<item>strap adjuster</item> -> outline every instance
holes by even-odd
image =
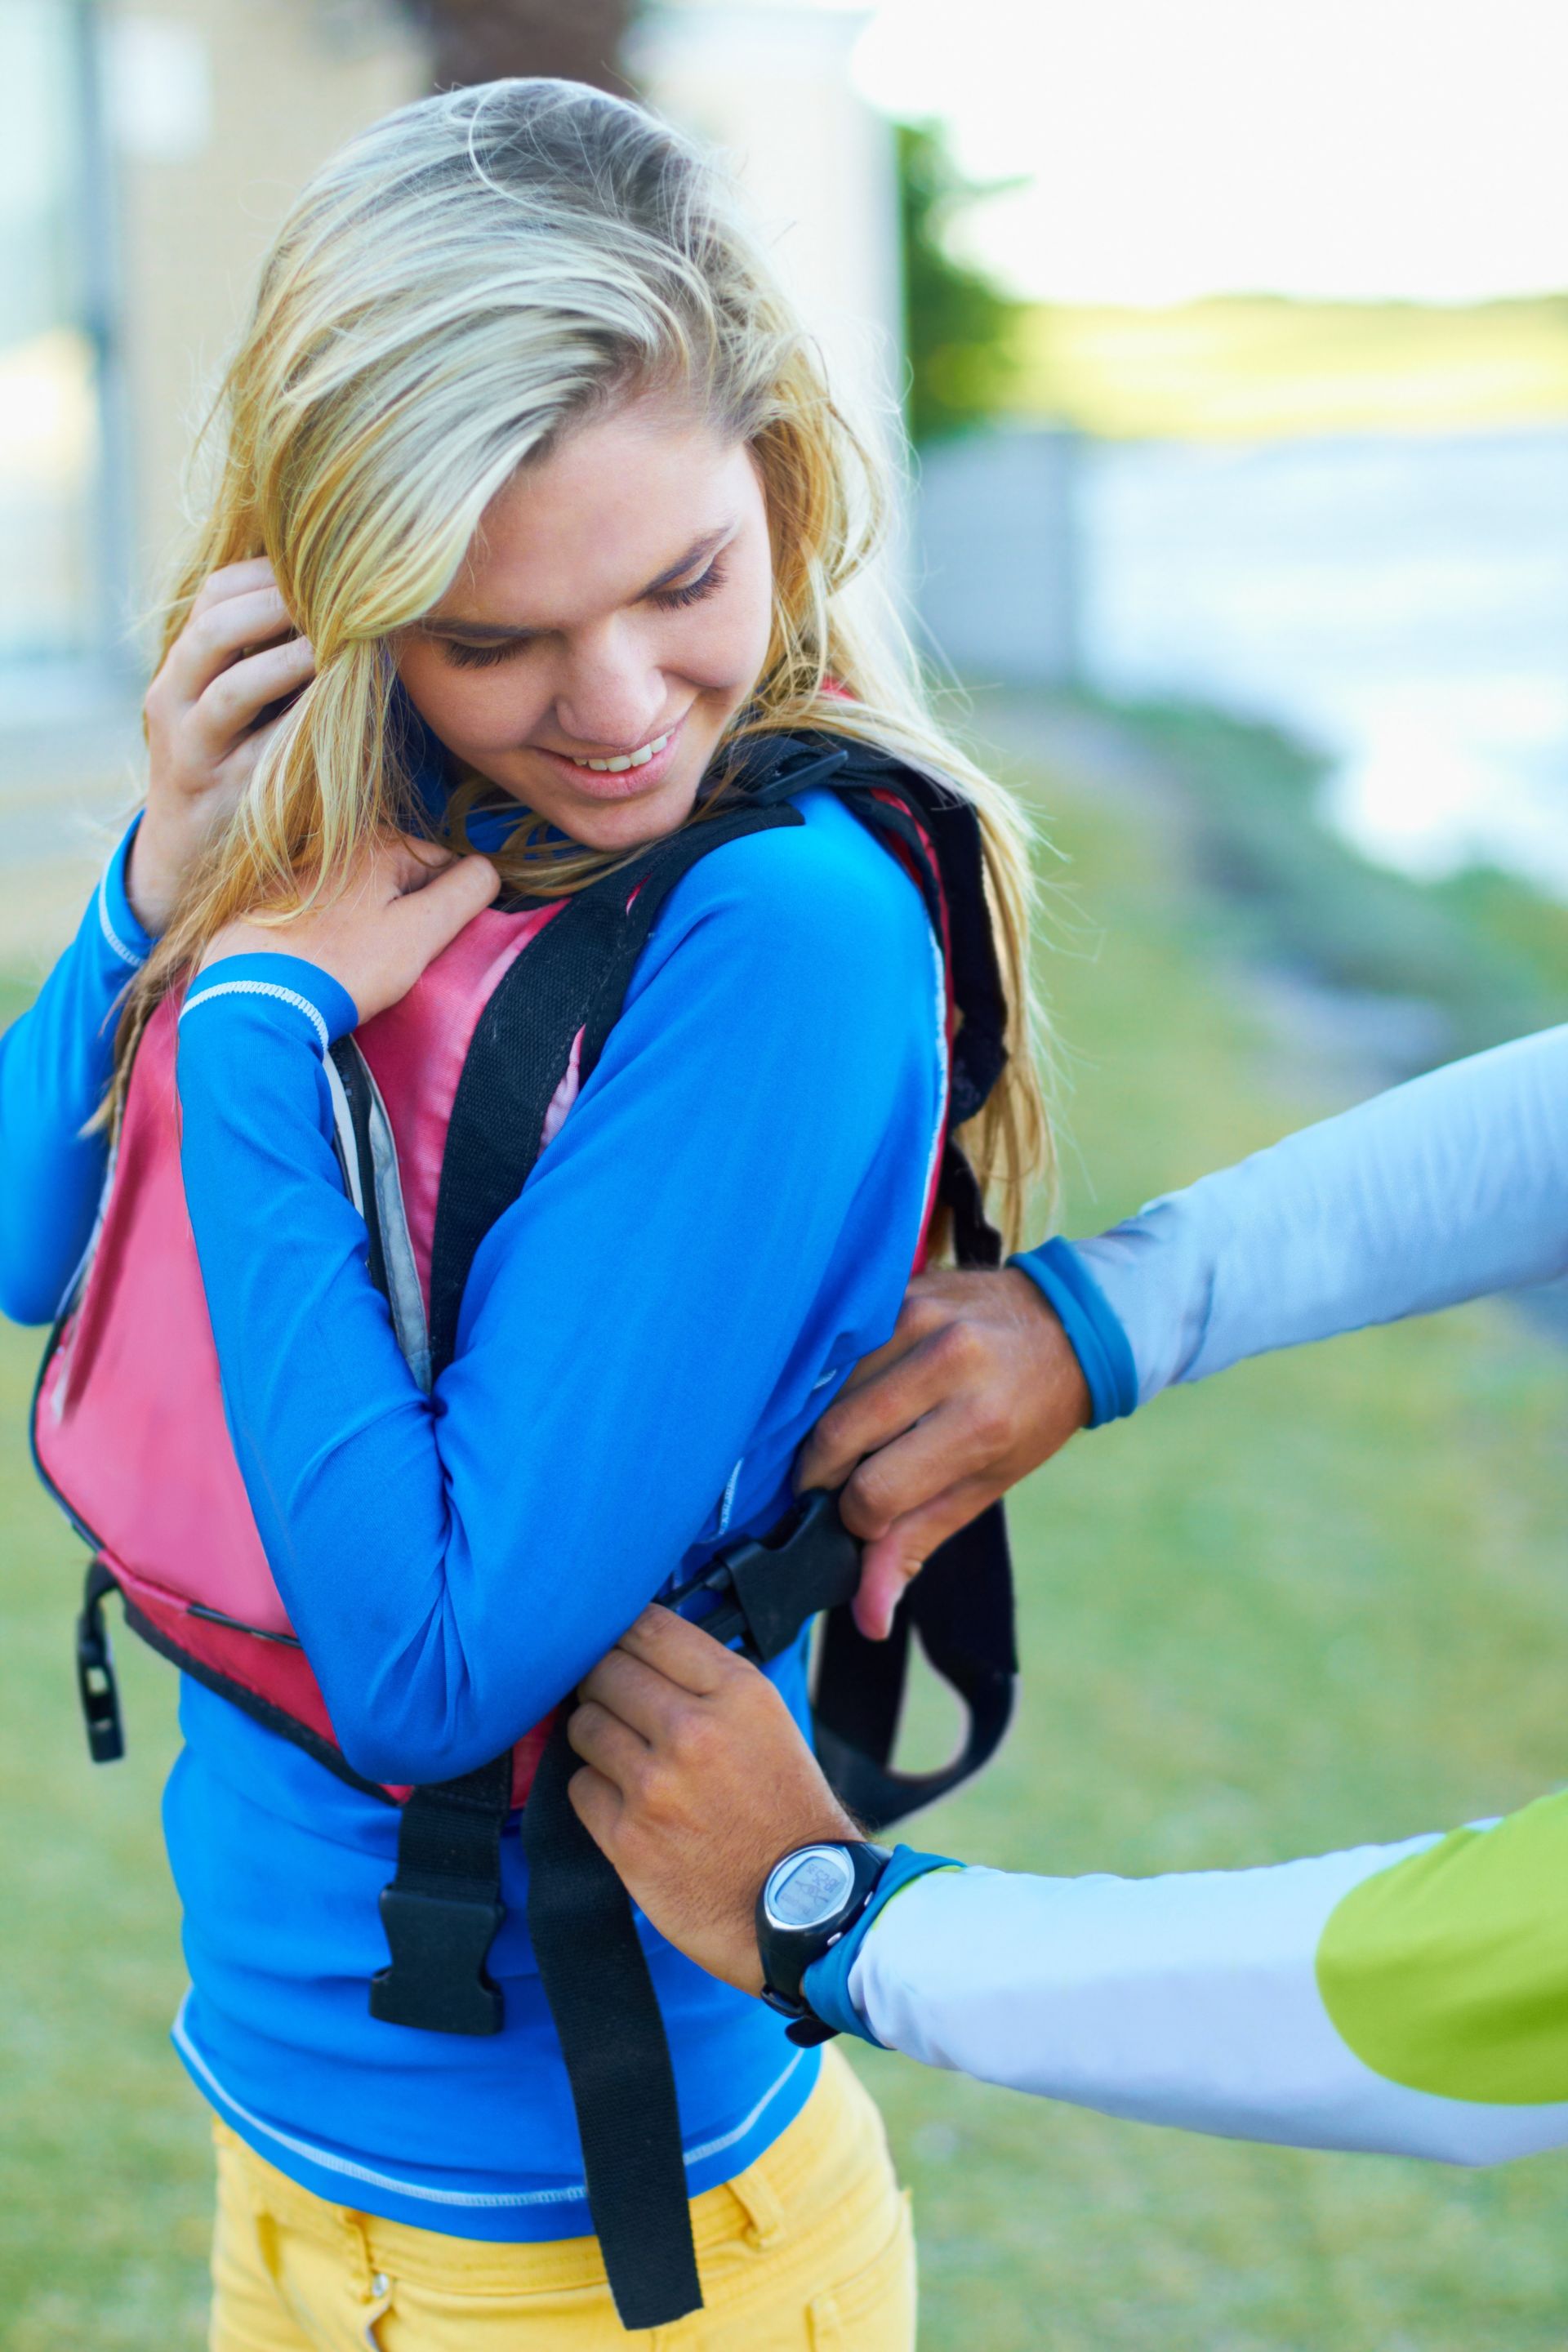
[[[858,1587],[861,1547],[842,1523],[837,1494],[815,1489],[802,1497],[792,1513],[764,1537],[742,1540],[717,1555],[703,1570],[666,1598],[664,1605],[675,1611],[700,1591],[714,1594],[721,1605],[710,1614],[692,1620],[724,1644],[740,1637],[747,1655],[763,1664],[783,1654],[815,1615],[850,1601]]]
[[[83,1606],[76,1622],[76,1668],[77,1683],[91,1760],[100,1764],[121,1759],[125,1752],[121,1717],[111,1649],[101,1604],[106,1592],[115,1589],[112,1579],[97,1559],[89,1567],[85,1582]]]
[[[395,1881],[382,1889],[378,1905],[392,1958],[370,1981],[370,2013],[383,2022],[470,2036],[489,2036],[501,2031],[504,1998],[486,1969],[486,1958],[503,1916],[503,1906],[496,1900]]]

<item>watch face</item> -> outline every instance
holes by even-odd
[[[777,1927],[796,1930],[811,1929],[832,1920],[849,1900],[855,1883],[854,1866],[848,1855],[838,1846],[819,1846],[803,1849],[778,1865],[768,1883],[764,1896],[765,1910]]]

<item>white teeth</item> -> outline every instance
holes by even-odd
[[[606,760],[589,760],[578,763],[596,772],[619,773],[646,764],[667,747],[670,736],[667,732],[633,753]]]

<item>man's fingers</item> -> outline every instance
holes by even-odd
[[[889,1536],[868,1547],[862,1558],[860,1582],[851,1605],[853,1620],[863,1636],[873,1641],[885,1640],[890,1633],[893,1618],[904,1591],[922,1564],[917,1556],[906,1556],[901,1545]]]
[[[694,1695],[658,1669],[619,1646],[601,1659],[580,1686],[584,1699],[594,1701],[631,1727],[645,1740],[656,1744],[670,1738],[682,1716],[692,1708]]]
[[[886,1639],[902,1592],[942,1543],[980,1514],[1005,1489],[997,1482],[980,1478],[964,1479],[916,1511],[896,1520],[880,1538],[868,1544],[862,1557],[861,1580],[851,1609],[858,1627],[869,1640]]]
[[[623,1792],[633,1784],[650,1754],[647,1743],[615,1713],[595,1699],[586,1699],[576,1706],[567,1722],[567,1739],[575,1752]]]
[[[927,1340],[900,1354],[886,1369],[859,1386],[845,1390],[820,1419],[803,1449],[796,1473],[797,1489],[840,1487],[861,1458],[890,1445],[939,1402],[951,1386],[951,1375],[942,1363],[940,1350]]]
[[[918,1423],[859,1462],[840,1493],[840,1507],[846,1525],[864,1540],[879,1540],[895,1524],[943,1496],[959,1481],[983,1472],[997,1459],[1000,1449],[993,1432],[973,1419],[965,1402],[938,1402]]]
[[[647,1608],[622,1637],[618,1647],[687,1692],[700,1696],[711,1695],[738,1672],[753,1671],[705,1632],[670,1610],[655,1605]]]
[[[621,1821],[625,1802],[615,1784],[594,1767],[585,1766],[575,1772],[568,1782],[567,1794],[576,1814],[600,1848],[609,1854]]]

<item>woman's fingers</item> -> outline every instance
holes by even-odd
[[[476,855],[464,856],[428,876],[426,845],[424,859],[405,845],[395,904],[389,910],[389,918],[397,928],[404,954],[421,972],[496,896],[500,885],[500,874],[489,860]]]
[[[239,656],[270,644],[292,631],[292,622],[280,593],[272,584],[225,597],[193,612],[171,649],[149,695],[149,702],[172,700],[182,709],[196,703],[214,680]]]
[[[194,599],[191,609],[193,614],[238,594],[246,593],[258,588],[276,585],[273,568],[268,557],[258,556],[219,568],[208,575]]]
[[[306,639],[296,637],[237,660],[218,673],[202,693],[191,714],[191,725],[205,753],[216,763],[221,761],[242,738],[246,738],[267,706],[300,690],[315,676],[314,650]]]

